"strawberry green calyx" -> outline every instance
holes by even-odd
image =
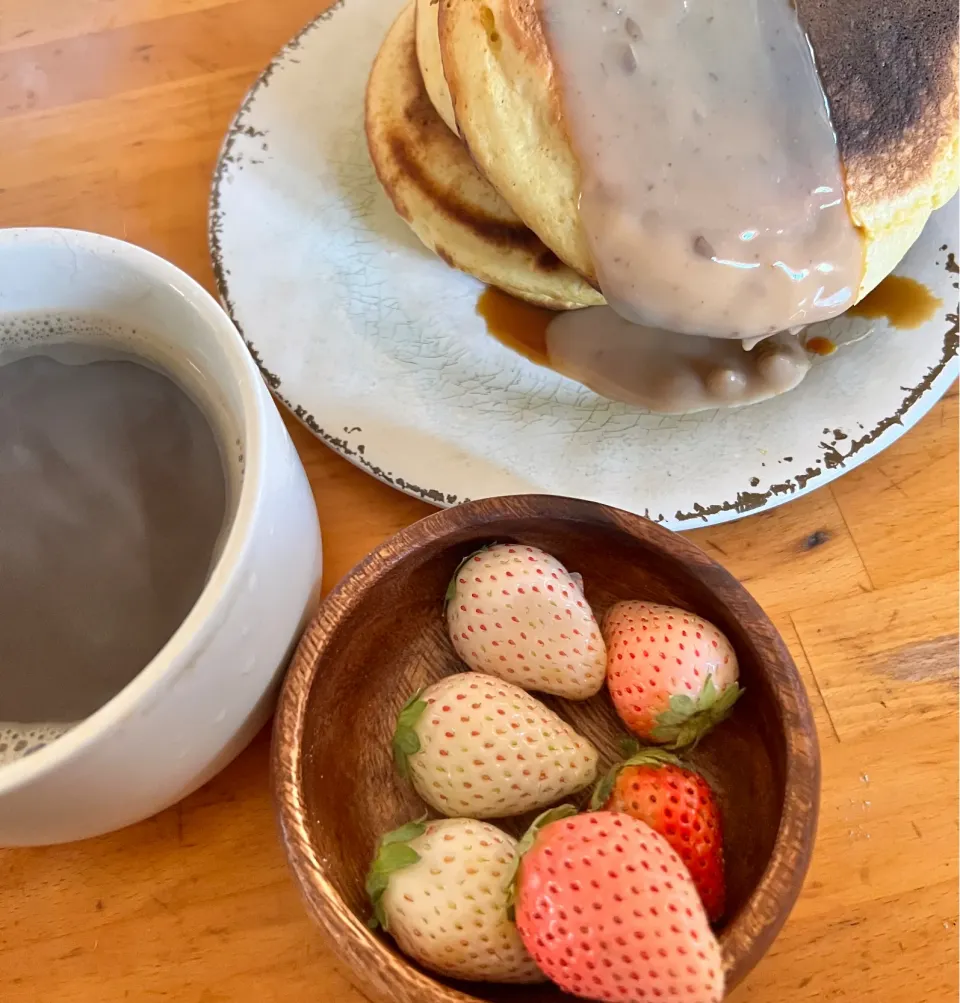
[[[409,779],[410,774],[409,763],[409,757],[420,751],[421,745],[415,727],[421,715],[427,707],[427,703],[421,699],[422,691],[418,691],[407,702],[398,714],[395,731],[392,741],[393,756],[398,772],[403,779]]]
[[[445,605],[451,601],[456,595],[458,586],[458,578],[461,571],[473,558],[491,548],[500,545],[496,543],[491,543],[470,553],[459,563],[448,585],[445,596]]]
[[[732,683],[718,694],[712,676],[708,676],[701,692],[696,699],[683,695],[671,696],[669,703],[669,709],[658,715],[656,724],[651,734],[653,740],[672,749],[694,748],[708,732],[726,718],[743,692],[737,683]]]
[[[620,751],[621,759],[626,760],[638,754],[644,747],[634,736],[622,736],[618,741],[618,746]]]
[[[406,844],[424,834],[426,827],[422,819],[404,825],[382,837],[378,845],[378,849],[366,879],[365,887],[373,908],[373,914],[367,924],[370,929],[387,928],[387,922],[382,903],[382,898],[389,884],[390,877],[397,871],[416,863],[421,859],[418,853]]]
[[[623,761],[613,766],[595,786],[590,801],[590,811],[596,811],[602,809],[609,799],[620,772],[629,766],[646,766],[658,768],[669,765],[678,767],[683,765],[677,757],[664,749],[655,747],[640,747],[635,741],[627,740],[622,744],[625,749],[631,746],[636,750]]]
[[[570,804],[561,804],[545,811],[536,818],[520,840],[517,847],[517,857],[518,861],[532,846],[541,830],[556,821],[578,814],[577,808]]]
[[[508,913],[512,921],[516,898],[519,869],[522,858],[533,846],[540,832],[546,827],[552,823],[578,814],[578,809],[570,804],[562,804],[542,812],[532,823],[518,843],[513,872],[509,881],[508,902]]]

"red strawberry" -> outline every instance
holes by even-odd
[[[523,688],[579,700],[595,695],[603,685],[607,653],[596,621],[583,593],[582,586],[557,560],[539,549],[518,544],[491,546],[470,556],[458,569],[448,588],[446,613],[451,639],[457,654],[470,669],[497,676]]]
[[[610,771],[596,786],[591,802],[592,808],[625,813],[644,822],[665,838],[687,867],[711,921],[716,922],[722,917],[725,907],[725,890],[722,829],[718,803],[707,781],[698,773],[682,765],[679,759],[662,749],[647,748],[638,751]]]
[[[642,739],[678,748],[694,745],[712,728],[728,715],[742,691],[737,683],[739,673],[737,657],[727,638],[717,627],[697,615],[678,608],[638,601],[618,602],[607,614],[603,629],[607,647],[607,683],[616,710],[629,729]]]
[[[521,860],[516,881],[516,923],[523,943],[539,968],[565,991],[589,999],[619,1003],[654,1003],[658,1000],[688,1003],[720,1003],[725,988],[720,949],[689,874],[668,843],[645,823],[622,813],[599,812],[558,819],[559,808],[542,815],[520,845]]]

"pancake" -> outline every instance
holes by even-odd
[[[578,217],[579,167],[564,130],[560,100],[553,81],[553,67],[533,0],[440,0],[439,36],[445,74],[461,135],[482,172],[518,214],[562,260],[596,285],[597,280],[587,240]]]
[[[379,180],[400,215],[426,245],[449,264],[528,302],[554,309],[568,309],[604,303],[602,296],[576,273],[563,265],[519,218],[478,171],[460,140],[445,125],[427,95],[417,60],[414,4],[408,5],[391,28],[372,68],[366,95],[365,126],[369,149]]]
[[[417,9],[416,34],[417,57],[425,88],[435,109],[446,124],[455,134],[459,135],[450,94],[443,70],[438,30],[439,0],[415,0]]]
[[[821,81],[830,102],[833,124],[846,178],[848,211],[864,237],[865,267],[857,298],[862,298],[890,272],[919,235],[931,212],[948,201],[958,186],[957,10],[942,0],[921,0],[893,5],[875,0],[797,0],[796,6],[813,45]],[[461,134],[481,170],[521,217],[562,260],[596,285],[595,267],[578,211],[580,170],[567,134],[555,63],[547,44],[535,0],[441,0],[439,30],[443,64]]]
[[[796,7],[814,48],[846,175],[848,205],[867,242],[867,268],[860,292],[861,299],[891,272],[919,236],[931,212],[945,204],[957,191],[960,178],[958,70],[958,19],[956,6],[937,0],[882,3],[877,0],[796,0]]]

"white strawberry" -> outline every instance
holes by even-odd
[[[576,700],[586,699],[597,693],[603,684],[606,653],[603,639],[579,581],[555,558],[538,549],[518,544],[494,545],[470,556],[458,569],[449,586],[447,596],[447,618],[451,639],[457,654],[470,669],[495,675],[529,690],[540,691]]]
[[[728,715],[741,692],[737,682],[739,674],[737,657],[728,639],[717,627],[697,615],[678,608],[639,601],[619,602],[608,611],[603,628],[608,651],[607,678],[611,698],[622,721],[640,738],[678,748],[697,743],[703,735]]]
[[[448,676],[412,698],[400,712],[393,741],[394,756],[401,775],[409,777],[422,798],[443,815],[479,818],[499,818],[545,807],[588,787],[596,776],[598,754],[596,748],[547,707],[519,687],[486,674],[470,672]]]
[[[392,935],[402,952],[436,973],[458,979],[510,983],[531,983],[545,980],[522,944],[515,925],[508,917],[508,893],[515,868],[516,841],[488,823],[463,818],[410,823],[383,837],[367,878],[366,887],[375,911],[370,926],[381,926]]]

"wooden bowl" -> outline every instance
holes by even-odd
[[[732,717],[703,741],[692,758],[718,791],[724,818],[729,917],[719,930],[729,989],[761,959],[785,921],[800,892],[812,851],[818,811],[820,776],[819,749],[808,699],[795,665],[769,619],[736,580],[689,541],[637,516],[585,501],[530,495],[482,500],[433,514],[389,539],[345,577],[328,598],[302,640],[284,684],[274,731],[273,782],[285,850],[310,912],[325,931],[357,987],[378,1003],[466,1003],[470,1001],[552,1003],[571,999],[551,984],[516,987],[439,980],[400,955],[387,935],[371,933],[364,924],[371,912],[364,891],[364,878],[380,834],[424,813],[423,803],[394,772],[390,746],[397,712],[414,691],[462,668],[447,638],[443,606],[446,587],[461,559],[488,542],[517,542],[542,548],[583,576],[586,594],[599,619],[615,600],[639,598],[679,605],[715,622],[736,648],[745,692]],[[605,761],[617,759],[617,738],[625,734],[605,690],[582,704],[541,697],[598,746]],[[495,822],[515,834],[524,827],[521,819]]]

